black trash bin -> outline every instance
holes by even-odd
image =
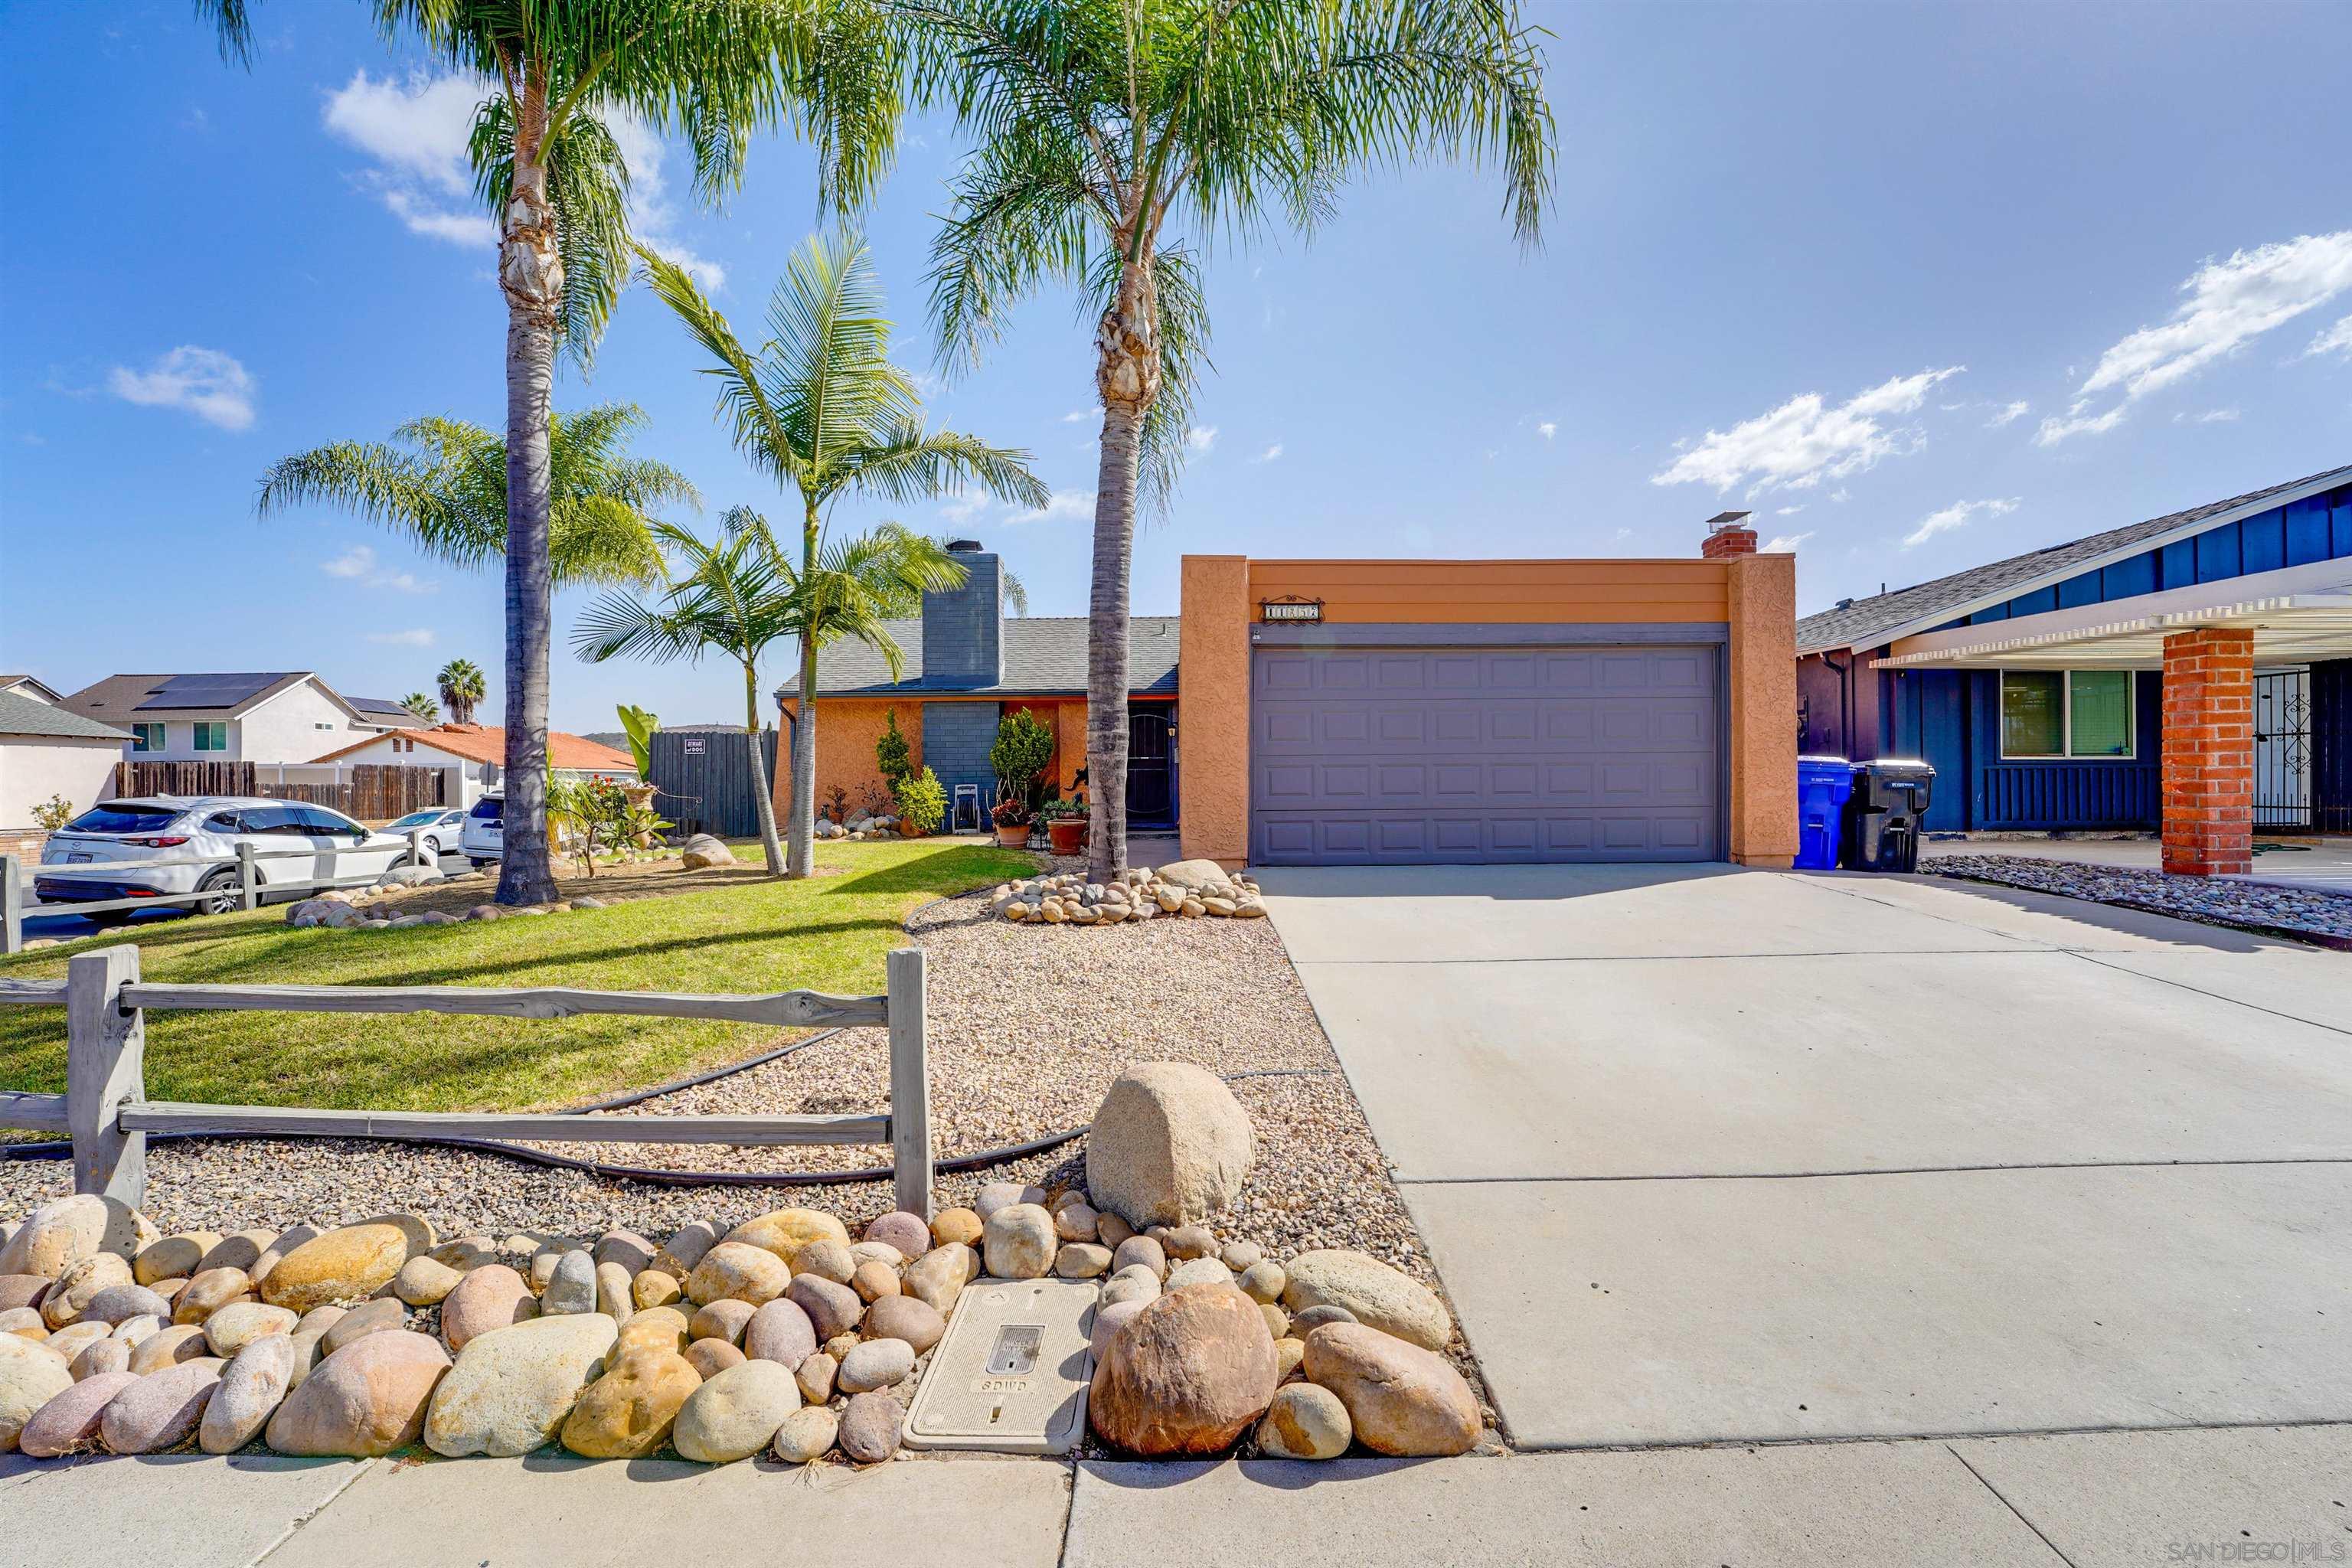
[[[1855,764],[1853,788],[1845,807],[1843,862],[1849,869],[1910,872],[1916,868],[1923,819],[1931,800],[1934,767],[1916,760],[1878,759]]]

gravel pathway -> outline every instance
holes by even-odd
[[[1923,862],[1920,870],[1934,875],[2000,884],[2137,909],[2231,928],[2301,935],[2334,947],[2352,943],[2352,899],[2334,893],[2215,879],[2175,875],[2158,870],[2021,857],[1965,855],[1944,857]]]
[[[1018,925],[988,917],[984,892],[927,906],[908,923],[929,954],[933,1112],[942,1160],[1005,1146],[1083,1125],[1123,1067],[1148,1058],[1193,1061],[1226,1077],[1256,1126],[1259,1159],[1241,1202],[1213,1226],[1223,1237],[1253,1239],[1277,1258],[1317,1247],[1360,1247],[1433,1284],[1436,1280],[1372,1138],[1270,921],[1168,919],[1101,930]],[[236,1141],[159,1144],[150,1151],[148,1213],[162,1227],[220,1229],[346,1222],[389,1209],[421,1213],[446,1234],[550,1231],[591,1237],[614,1224],[659,1237],[693,1217],[740,1219],[789,1204],[827,1208],[856,1225],[892,1205],[887,1184],[677,1188],[611,1181],[475,1152],[345,1141]],[[773,1064],[629,1108],[632,1112],[817,1113],[878,1110],[887,1105],[887,1040],[880,1030],[846,1030]],[[684,1170],[823,1171],[887,1163],[887,1148],[749,1149],[576,1143],[543,1146],[583,1158]],[[1083,1175],[1084,1142],[940,1182],[942,1205],[967,1202],[984,1181],[1077,1182]],[[71,1186],[65,1162],[0,1162],[0,1214],[13,1215]]]

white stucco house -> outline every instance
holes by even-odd
[[[131,761],[251,762],[260,764],[305,764],[327,751],[399,730],[423,728],[424,721],[389,700],[345,698],[312,671],[113,675],[59,699],[62,709],[128,733],[118,754]]]
[[[91,805],[110,788],[112,770],[128,739],[127,732],[13,689],[0,689],[0,833],[33,829],[33,808],[54,798],[63,798],[77,814]]]
[[[352,764],[373,763],[442,769],[451,777],[442,798],[450,804],[469,807],[484,794],[499,788],[505,748],[505,730],[497,726],[443,724],[379,735],[322,753],[314,760],[314,768],[337,770],[338,780]],[[560,781],[576,781],[593,777],[635,783],[638,775],[632,754],[572,733],[549,731],[550,774]]]

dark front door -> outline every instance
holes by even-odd
[[[1173,771],[1170,716],[1165,708],[1130,709],[1129,768],[1126,807],[1129,825],[1167,825],[1174,820]]]

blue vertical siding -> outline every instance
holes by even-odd
[[[1998,671],[1927,669],[1896,672],[1891,699],[1893,754],[1918,756],[1936,767],[1937,776],[1926,825],[1931,832],[2155,829],[2160,822],[2161,680],[2153,673],[2142,672],[2135,685],[2135,757],[2129,759],[2004,761],[2000,752],[1999,679]]]

